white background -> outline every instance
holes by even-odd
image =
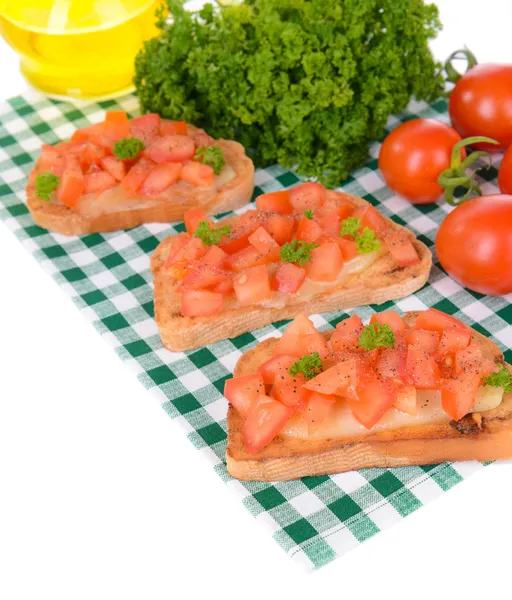
[[[0,226],[0,482],[0,599],[145,599],[219,597],[226,598],[392,598],[507,597],[510,593],[512,465],[491,466],[393,527],[315,573],[306,576],[232,496],[207,463],[132,376],[62,292],[15,239]],[[511,15],[510,0],[438,0],[445,29],[432,46],[439,59],[467,43],[481,61],[512,62],[509,27]],[[0,42],[1,97],[9,97],[25,89],[13,53]]]

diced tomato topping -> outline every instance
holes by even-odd
[[[270,297],[271,293],[268,271],[266,266],[262,265],[247,269],[239,274],[233,281],[234,292],[238,301],[241,305],[251,305],[256,304]]]
[[[370,324],[376,323],[387,324],[392,330],[396,334],[404,335],[406,329],[405,324],[400,316],[396,311],[390,310],[377,313],[373,314],[370,320]]]
[[[107,135],[116,141],[122,138],[129,137],[130,132],[128,115],[123,111],[110,111],[106,112],[105,123],[105,135]]]
[[[295,212],[302,213],[306,210],[315,210],[319,208],[324,204],[326,196],[326,190],[324,186],[319,183],[313,182],[308,182],[306,183],[300,184],[290,189],[290,202]]]
[[[256,205],[259,210],[263,211],[274,212],[278,214],[285,215],[292,214],[293,210],[290,200],[290,190],[281,190],[283,191],[272,192],[261,195],[256,199]]]
[[[199,264],[184,278],[178,288],[179,290],[192,289],[200,289],[209,288],[220,283],[229,277],[227,272],[214,266]]]
[[[176,135],[169,135],[159,138],[152,142],[144,151],[145,155],[155,162],[159,163],[164,162],[184,162],[192,159],[195,153],[195,145],[192,139],[186,136]]]
[[[401,231],[394,231],[385,235],[384,238],[385,245],[397,265],[401,267],[407,267],[421,262],[417,252],[407,234]]]
[[[262,225],[279,245],[283,245],[286,243],[291,241],[295,227],[295,221],[289,217],[278,215],[270,215],[266,221]]]
[[[388,378],[394,380],[398,379],[404,381],[407,377],[407,373],[406,369],[407,363],[407,349],[404,338],[400,337],[396,341],[395,345],[391,348],[384,347],[380,349],[378,358],[375,365],[375,369],[378,375],[382,378]]]
[[[128,172],[120,184],[124,191],[129,194],[133,194],[137,193],[154,166],[153,162],[146,158],[142,157]]]
[[[182,135],[187,136],[188,131],[187,129],[187,125],[185,121],[176,121],[172,122],[166,121],[161,121],[160,132],[161,136],[172,135]]]
[[[212,167],[195,161],[187,161],[182,167],[180,174],[180,179],[198,187],[210,187],[213,185],[215,178],[215,174]]]
[[[224,388],[224,395],[227,399],[242,416],[246,416],[251,406],[259,396],[265,394],[265,386],[262,377],[260,373],[241,376],[226,380]]]
[[[228,267],[237,272],[243,271],[249,268],[257,266],[264,265],[268,262],[268,257],[260,253],[252,245],[246,248],[228,256],[227,261]],[[224,249],[224,246],[220,246]]]
[[[324,361],[331,357],[331,351],[325,338],[320,332],[314,331],[316,332],[304,335],[300,342],[300,351],[301,355],[311,355],[317,351],[322,361]]]
[[[279,263],[271,278],[271,288],[274,290],[285,293],[294,293],[298,291],[302,285],[305,279],[306,273],[304,269],[292,263]]]
[[[183,232],[171,237],[170,240],[171,240],[168,251],[166,260],[166,264],[171,264],[177,251],[184,247],[188,242],[190,240],[191,236]]]
[[[489,375],[495,370],[495,363],[485,358],[479,345],[475,342],[470,344],[464,349],[455,352],[454,361],[454,373],[457,375],[466,372],[477,374],[484,378]]]
[[[323,235],[336,237],[340,235],[341,224],[341,220],[340,214],[338,209],[334,209],[333,211],[322,216],[316,218],[319,227],[323,234]]]
[[[411,378],[412,383],[416,388],[425,389],[438,389],[442,382],[442,375],[439,367],[434,358],[420,346],[414,345],[409,345],[407,349],[407,360],[406,367],[407,373]]]
[[[358,352],[362,352],[363,350],[359,344],[358,339],[364,330],[364,326],[360,318],[356,313],[349,318],[343,320],[337,324],[336,328],[331,337],[331,344],[334,351],[340,353],[357,351]]]
[[[418,413],[417,394],[415,386],[410,386],[404,385],[397,388],[398,393],[393,403],[393,408],[416,417]]]
[[[192,137],[197,147],[207,147],[213,144],[215,140],[204,131],[200,130]]]
[[[286,383],[278,381],[272,387],[271,396],[283,404],[295,410],[303,410],[306,406],[309,395],[308,391],[300,385],[291,386]]]
[[[358,383],[356,390],[356,397],[349,398],[349,403],[354,416],[366,429],[371,429],[384,415],[392,406],[397,396],[396,388],[389,382],[377,379],[370,381],[363,381]]]
[[[388,229],[388,225],[384,217],[372,206],[368,205],[369,206],[359,206],[355,208],[351,216],[361,220],[361,230],[364,230],[365,226],[371,229],[378,235],[383,235]]]
[[[446,381],[441,391],[442,403],[443,410],[454,420],[458,421],[471,411],[475,402],[478,389],[480,385],[481,376],[470,372],[464,372],[453,379]]]
[[[297,361],[297,356],[281,355],[277,355],[266,361],[266,362],[259,366],[258,371],[262,374],[265,384],[274,384],[276,379],[288,372],[292,364]]]
[[[230,295],[234,292],[233,285],[233,280],[231,276],[228,277],[211,288],[211,291],[225,295]]]
[[[106,156],[100,159],[100,163],[101,167],[111,175],[118,181],[121,181],[125,177],[126,173],[126,167],[123,161],[119,159],[114,156]]]
[[[306,421],[308,425],[308,433],[311,434],[317,429],[319,425],[325,421],[333,409],[335,402],[335,396],[322,394],[315,392],[311,392],[307,404],[302,416]]]
[[[273,355],[301,356],[300,342],[304,335],[316,333],[316,329],[312,321],[303,314],[298,314],[285,331],[282,337],[278,341],[273,351]]]
[[[186,228],[187,232],[191,234],[195,232],[200,222],[213,223],[213,220],[207,216],[202,208],[194,208],[186,211],[184,215],[184,221]]]
[[[219,268],[224,268],[226,261],[228,255],[219,247],[215,245],[211,245],[208,249],[206,253],[201,260],[201,264]]]
[[[268,262],[274,262],[279,260],[280,252],[280,247],[277,243],[265,229],[260,226],[248,238],[251,245],[260,253],[266,257]]]
[[[235,254],[249,246],[249,241],[250,233],[242,233],[239,235],[237,234],[241,233],[237,230],[230,232],[230,236],[225,238],[228,241],[221,241],[220,247],[228,254]]]
[[[63,204],[71,208],[75,206],[80,197],[83,193],[85,188],[85,179],[80,167],[77,157],[68,156],[66,157],[65,168],[60,179],[56,192],[57,199]]]
[[[338,363],[318,375],[307,382],[304,387],[308,390],[328,395],[332,394],[349,397],[354,395],[357,382],[357,367],[356,358]]]
[[[146,148],[156,141],[160,136],[160,124],[161,122],[159,114],[151,113],[130,120],[129,124],[130,136],[139,139],[145,144]]]
[[[438,350],[439,358],[442,358],[449,353],[453,353],[459,350],[464,350],[469,345],[471,338],[471,332],[465,327],[453,326],[445,329],[443,332]]]
[[[293,409],[266,395],[259,395],[251,407],[242,428],[242,440],[247,451],[251,453],[255,453],[259,451],[269,443],[277,436],[289,419],[293,412]]]
[[[295,235],[296,239],[298,239],[307,242],[315,242],[321,237],[322,233],[322,229],[318,223],[314,220],[303,216],[299,222],[298,228]]]
[[[161,163],[154,166],[144,181],[139,190],[139,193],[148,196],[154,197],[159,195],[172,185],[177,182],[181,171],[181,165],[178,163]]]
[[[181,315],[187,317],[194,317],[211,316],[217,314],[222,310],[223,302],[223,295],[221,294],[205,290],[184,290],[181,294]]]
[[[440,334],[436,331],[432,331],[411,329],[406,332],[406,341],[408,345],[419,345],[433,356],[436,356],[440,340]]]
[[[183,261],[190,265],[190,264],[199,259],[206,253],[206,248],[201,239],[193,236],[189,236],[185,243],[177,248],[176,251],[169,255],[167,262],[169,266],[179,261]]]
[[[445,328],[456,326],[467,328],[467,326],[457,319],[451,316],[433,308],[429,308],[428,310],[420,312],[413,326],[414,329],[420,329],[432,331],[437,331],[441,336]]]
[[[106,172],[102,171],[98,171],[93,173],[85,175],[84,180],[85,184],[83,193],[87,194],[92,193],[100,193],[117,185],[117,181],[113,176]]]
[[[101,164],[101,160],[106,156],[107,152],[105,148],[102,148],[91,143],[85,143],[82,148],[79,157],[82,170],[86,170],[93,165],[97,165]]]
[[[336,280],[344,263],[340,248],[337,244],[328,242],[314,249],[311,254],[311,261],[306,264],[306,271],[308,276],[314,281],[322,281],[331,282]]]
[[[65,167],[65,159],[59,150],[49,145],[43,145],[41,156],[39,160],[39,164],[41,168],[41,171],[48,171],[59,177],[62,175]]]

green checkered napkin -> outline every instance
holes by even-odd
[[[231,376],[238,357],[258,342],[285,329],[286,324],[281,322],[199,350],[175,354],[163,348],[154,322],[149,256],[166,235],[185,230],[183,225],[152,224],[128,231],[69,238],[35,227],[24,202],[25,181],[42,143],[52,144],[71,135],[75,129],[101,120],[105,109],[124,109],[132,116],[137,114],[137,98],[130,96],[114,101],[74,105],[52,100],[31,91],[0,105],[0,218],[61,286],[173,420],[178,421],[187,436],[259,522],[264,525],[289,556],[309,569],[320,567],[414,511],[484,466],[476,462],[393,469],[371,469],[331,476],[308,477],[298,481],[271,484],[233,480],[227,473],[224,462],[227,405],[222,393],[225,380]],[[413,296],[380,307],[370,306],[357,309],[357,313],[365,320],[376,310],[396,308],[399,312],[434,307],[454,315],[496,341],[512,363],[512,297],[487,297],[465,290],[435,265],[429,283]],[[368,163],[348,180],[342,189],[366,198],[384,214],[409,227],[432,250],[436,228],[450,208],[444,204],[416,207],[398,198],[384,186],[377,169],[378,144],[373,145]],[[256,194],[294,185],[299,179],[292,173],[276,166],[256,172]],[[389,128],[416,116],[439,118],[447,122],[445,101],[430,105],[413,103],[405,113],[388,121]],[[341,312],[312,318],[319,328],[330,328],[348,314]],[[496,168],[485,173],[484,193],[495,192]]]

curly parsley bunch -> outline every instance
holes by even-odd
[[[208,4],[198,13],[186,12],[180,0],[166,0],[169,15],[162,9],[159,19],[160,36],[147,42],[137,58],[135,83],[142,108],[171,119],[183,119],[205,128],[215,137],[240,140],[258,167],[278,162],[287,169],[295,165],[298,173],[317,177],[329,187],[338,184],[366,159],[369,143],[383,135],[388,116],[405,108],[411,96],[431,100],[442,92],[442,77],[427,44],[440,27],[437,8],[420,0],[246,0],[243,4],[218,8]]]

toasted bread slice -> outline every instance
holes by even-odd
[[[399,267],[387,252],[360,274],[351,276],[341,284],[336,284],[306,302],[298,297],[290,296],[290,303],[283,307],[246,306],[228,309],[217,315],[209,317],[183,317],[180,313],[180,294],[175,290],[178,282],[160,272],[167,257],[172,237],[163,240],[151,258],[151,269],[154,275],[155,316],[163,345],[174,352],[197,348],[259,328],[280,320],[291,319],[300,313],[310,314],[330,312],[368,304],[381,304],[387,301],[407,296],[422,287],[428,278],[432,262],[431,251],[414,237],[413,233],[390,220],[386,219],[391,228],[405,231],[411,240],[420,258],[420,262],[410,267]],[[343,199],[350,199],[355,206],[364,206],[368,204],[364,199],[344,193]],[[340,195],[337,191],[327,193]]]
[[[35,194],[35,179],[40,171],[39,159],[30,174],[26,192],[28,207],[36,224],[41,227],[65,235],[81,235],[98,232],[106,232],[133,228],[145,223],[158,222],[172,222],[182,220],[185,212],[191,208],[201,207],[207,214],[215,214],[232,211],[246,204],[251,199],[254,187],[254,165],[246,155],[243,146],[237,142],[225,140],[215,140],[215,145],[220,147],[227,164],[234,170],[235,176],[215,189],[197,188],[189,184],[173,186],[170,191],[161,196],[149,198],[139,194],[134,195],[129,204],[124,210],[80,212],[58,203],[41,201]],[[190,136],[200,131],[195,127],[188,125]]]
[[[251,454],[244,447],[241,435],[243,420],[230,404],[227,417],[228,443],[226,452],[227,468],[232,477],[245,480],[275,481],[295,479],[299,477],[337,473],[365,468],[380,467],[384,468],[417,465],[435,464],[446,461],[459,461],[476,460],[485,461],[512,458],[512,393],[506,393],[499,407],[485,412],[469,414],[460,421],[415,426],[374,432],[368,431],[367,435],[340,439],[302,439],[280,435],[258,453]],[[235,368],[234,377],[257,372],[258,366],[270,358],[278,338],[272,338],[262,342],[241,357]],[[472,330],[472,339],[480,344],[485,358],[503,363],[503,355],[497,346],[478,332]],[[407,314],[404,320],[413,323],[418,313],[412,312]],[[332,331],[323,334],[329,339]],[[506,365],[511,372],[512,366]]]

